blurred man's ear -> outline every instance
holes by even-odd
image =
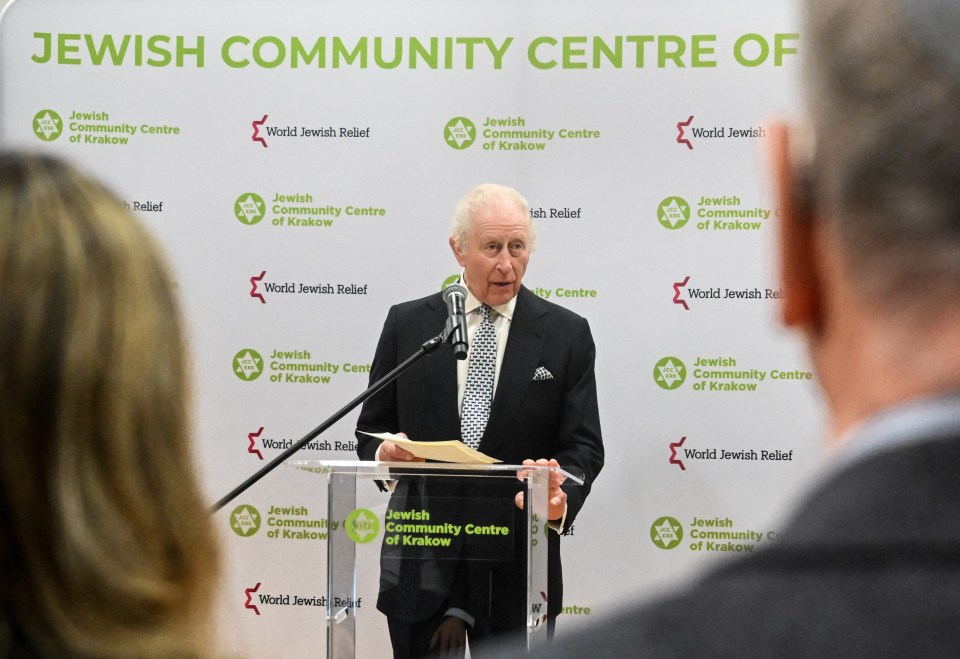
[[[791,130],[783,123],[772,125],[770,132],[770,161],[780,214],[778,247],[781,285],[783,289],[781,320],[788,327],[816,331],[821,324],[822,304],[820,278],[820,257],[816,235],[817,228],[811,199],[796,162],[791,158]]]

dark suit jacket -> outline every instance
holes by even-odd
[[[584,474],[584,486],[563,485],[568,497],[567,529],[573,523],[604,461],[594,372],[595,348],[587,320],[566,309],[548,302],[520,288],[490,416],[479,450],[508,464],[519,464],[523,459],[554,458],[566,469]],[[358,420],[358,430],[372,432],[404,432],[413,439],[428,441],[460,439],[456,361],[449,347],[443,345],[365,403]],[[371,366],[371,383],[418,350],[422,343],[442,331],[447,312],[440,293],[391,307]],[[462,601],[454,591],[455,566],[446,565],[444,575],[453,604],[479,617],[488,597],[495,601],[494,622],[500,626],[523,625],[525,611],[523,574],[516,569],[495,569],[487,579],[479,578],[473,569],[470,598]],[[549,614],[556,615],[562,607],[562,578],[558,533],[549,532]],[[373,459],[379,442],[358,432],[358,455],[363,459]],[[533,381],[534,373],[541,365],[551,372],[553,379]],[[391,599],[381,592],[380,609],[391,616]],[[441,602],[423,603],[422,618],[428,617]],[[493,593],[476,591],[492,587]]]
[[[816,657],[960,657],[960,441],[960,437],[939,438],[878,453],[853,464],[815,490],[776,544],[715,570],[691,588],[666,599],[630,607],[568,640],[555,643],[541,657]]]

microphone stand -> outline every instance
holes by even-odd
[[[422,344],[419,350],[373,384],[362,393],[286,450],[223,497],[214,506],[211,512],[215,513],[258,481],[280,464],[287,460],[309,442],[318,436],[360,404],[381,390],[423,357],[435,351],[438,346],[448,341],[460,324],[454,324],[448,319],[443,332]]]

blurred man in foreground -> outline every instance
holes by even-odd
[[[960,648],[960,342],[960,41],[960,2],[941,0],[808,0],[805,38],[808,126],[771,130],[773,165],[783,216],[779,246],[784,294],[782,321],[803,334],[830,410],[830,445],[839,455],[836,466],[806,498],[775,546],[724,566],[670,598],[631,607],[550,648],[549,657],[861,657],[956,656]]]

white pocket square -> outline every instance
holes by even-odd
[[[552,373],[544,367],[541,366],[536,369],[533,379],[533,381],[537,381],[553,379]]]

